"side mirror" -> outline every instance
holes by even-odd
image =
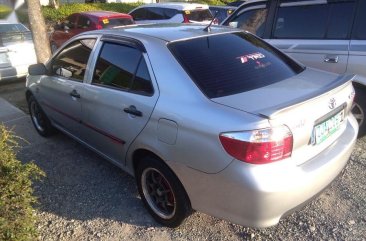
[[[37,63],[39,64],[34,64],[29,66],[28,69],[29,76],[30,75],[45,75],[47,74],[47,70],[44,64],[42,63]]]

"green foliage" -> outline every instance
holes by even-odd
[[[79,12],[90,11],[101,10],[119,12],[124,13],[128,13],[129,11],[142,4],[143,3],[94,3],[86,4],[76,3],[74,4],[64,4],[59,7],[59,9],[55,9],[47,6],[43,7],[42,6],[42,10],[45,20],[49,22],[55,22],[60,21],[64,19],[69,15],[73,13]]]
[[[12,9],[9,7],[5,5],[1,5],[0,3],[0,19],[4,19],[5,18],[11,13]]]
[[[230,1],[214,0],[198,0],[197,2],[210,5],[226,5],[226,2],[232,2]]]
[[[28,10],[23,8],[18,9],[16,10],[16,14],[18,18],[19,22],[27,24],[29,23],[28,12]]]
[[[19,147],[16,138],[11,131],[8,131],[4,126],[0,125],[0,240],[12,241],[37,240],[37,234],[35,226],[35,217],[33,212],[32,205],[36,203],[36,199],[33,195],[32,180],[38,180],[45,175],[34,163],[23,164],[16,158],[15,151]]]

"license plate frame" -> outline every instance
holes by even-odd
[[[312,135],[312,143],[313,145],[317,145],[323,142],[331,136],[338,131],[344,122],[345,118],[345,108],[342,108],[328,118],[314,125]]]

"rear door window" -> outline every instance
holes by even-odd
[[[181,41],[173,42],[168,45],[171,51],[203,93],[209,98],[213,98],[236,94],[266,86],[280,81],[295,75],[303,70],[303,67],[299,65],[277,50],[255,36],[241,32],[209,36]]]
[[[135,48],[115,43],[105,42],[97,61],[92,82],[93,84],[116,89],[135,92],[140,94],[147,95],[152,94],[153,91],[150,76],[146,64],[141,51]]]
[[[346,39],[349,35],[352,22],[355,5],[355,0],[333,2],[326,4],[315,4],[309,5],[309,3],[290,2],[282,3],[278,9],[274,23],[273,36],[274,38],[283,39]]]

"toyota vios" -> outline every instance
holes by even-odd
[[[45,65],[39,64],[30,67],[26,85],[31,118],[37,131],[43,136],[50,136],[56,128],[74,138],[135,177],[140,195],[149,212],[158,222],[171,227],[178,226],[193,209],[246,226],[263,227],[274,225],[284,216],[313,198],[332,182],[346,165],[355,142],[358,129],[357,122],[350,112],[354,96],[352,84],[353,76],[342,76],[305,67],[253,35],[236,29],[177,24],[173,25],[153,25],[126,27],[119,29],[89,32],[76,36],[63,45]]]

